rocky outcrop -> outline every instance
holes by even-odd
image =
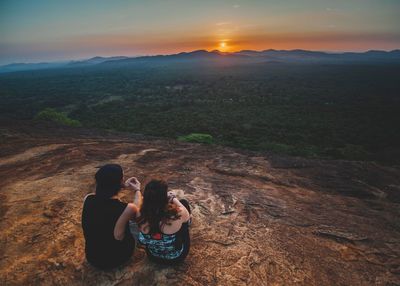
[[[249,152],[234,149],[131,136],[120,134],[70,129],[42,128],[34,126],[13,128],[1,126],[0,197],[0,285],[278,285],[400,285],[400,172],[398,168],[381,166],[373,163],[313,160]],[[192,243],[191,252],[184,264],[174,267],[157,266],[146,259],[144,249],[137,249],[131,262],[112,271],[99,271],[89,265],[84,259],[84,243],[80,222],[83,196],[94,189],[94,175],[96,167],[107,162],[115,162],[122,165],[127,176],[135,175],[144,183],[152,177],[161,177],[168,181],[171,188],[189,199],[193,208]],[[132,201],[132,194],[128,191],[122,191],[121,200]]]

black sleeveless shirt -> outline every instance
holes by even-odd
[[[82,226],[85,239],[85,251],[88,262],[97,267],[105,269],[115,267],[127,261],[132,255],[135,246],[135,242],[129,231],[129,226],[126,225],[125,236],[122,241],[115,240],[114,235],[114,228],[117,221],[120,216],[125,209],[127,204],[115,199],[106,199],[93,195],[88,195],[84,203],[82,215]]]

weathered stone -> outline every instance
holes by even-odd
[[[5,156],[0,158],[0,228],[0,285],[300,285],[400,285],[400,209],[398,204],[400,180],[400,170],[371,163],[314,160],[266,155],[215,146],[206,146],[159,139],[152,139],[115,133],[104,134],[82,129],[26,127],[19,125],[9,132],[14,134],[0,143],[0,148]],[[83,197],[94,190],[94,175],[96,167],[109,161],[123,165],[126,176],[136,175],[142,182],[142,186],[153,177],[163,178],[170,183],[170,187],[190,201],[193,213],[191,251],[184,264],[173,267],[155,265],[148,260],[143,248],[138,247],[129,263],[110,271],[100,271],[89,265],[84,259],[84,241],[80,223]],[[121,200],[132,201],[132,193],[125,190],[121,193]]]

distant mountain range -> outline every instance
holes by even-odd
[[[172,63],[176,64],[181,63],[197,63],[209,64],[218,63],[231,65],[238,64],[261,63],[275,62],[284,63],[328,63],[332,64],[339,63],[375,63],[380,62],[385,63],[400,62],[400,50],[386,51],[373,50],[359,53],[355,52],[332,53],[326,52],[302,50],[276,50],[270,49],[265,51],[243,50],[238,52],[228,53],[216,50],[212,51],[200,50],[168,55],[161,55],[134,57],[119,56],[109,57],[95,57],[85,60],[64,62],[24,63],[16,63],[0,66],[0,73],[8,72],[49,69],[62,68],[73,68],[93,66],[112,67],[149,64],[150,65],[155,65]]]
[[[105,57],[101,57],[97,56],[86,60],[76,61],[72,61],[68,63],[70,65],[77,66],[84,65],[82,66],[88,65],[92,65],[102,63],[108,61],[112,61],[129,59],[129,57],[123,56]]]

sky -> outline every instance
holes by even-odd
[[[246,49],[258,50],[271,49],[302,49],[328,51],[364,51],[374,49],[391,50],[400,48],[400,0],[223,0],[47,0],[0,0],[0,63],[58,61],[89,58],[95,56],[114,56],[118,55],[133,56],[176,53],[201,49],[231,52]]]

